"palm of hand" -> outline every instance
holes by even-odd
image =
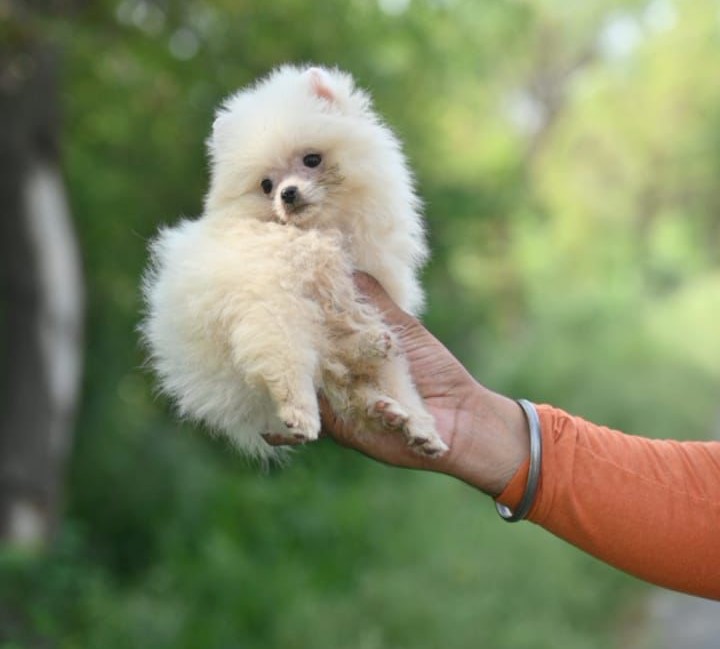
[[[428,411],[434,418],[438,432],[451,450],[443,457],[436,459],[424,457],[409,448],[403,436],[391,432],[366,435],[351,422],[339,420],[324,402],[321,408],[325,433],[344,445],[354,448],[380,461],[399,466],[443,470],[446,464],[452,461],[452,443],[456,433],[470,408],[464,408],[476,384],[472,378],[447,349],[416,320],[399,309],[375,281],[362,276],[358,282],[362,289],[381,310],[389,324],[397,330],[399,344],[408,360],[415,383]]]

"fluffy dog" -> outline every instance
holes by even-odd
[[[414,314],[422,308],[423,294],[416,274],[428,256],[419,204],[399,142],[374,113],[369,98],[346,73],[336,70],[284,66],[226,100],[218,111],[208,143],[212,177],[202,216],[161,230],[151,245],[152,263],[143,280],[147,314],[141,328],[163,391],[175,401],[181,414],[226,434],[243,453],[264,460],[276,458],[281,451],[263,442],[262,433],[283,433],[303,442],[316,439],[321,428],[317,396],[321,392],[340,417],[360,421],[366,429],[404,434],[409,444],[419,452],[433,457],[447,450],[411,381],[407,365],[393,334],[374,307],[363,300],[356,290],[351,275],[356,268],[376,277],[399,306]]]

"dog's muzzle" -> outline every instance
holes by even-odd
[[[298,199],[299,195],[299,189],[295,186],[289,186],[282,189],[281,194],[281,199],[284,204],[288,206],[293,206]]]

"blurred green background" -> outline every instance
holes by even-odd
[[[282,61],[315,62],[350,70],[403,141],[426,205],[433,259],[424,276],[430,299],[425,321],[485,385],[505,393],[551,403],[624,431],[652,436],[702,438],[713,434],[720,393],[720,33],[720,3],[716,0],[514,0],[348,0],[321,3],[296,0],[105,0],[80,7],[71,17],[38,16],[33,27],[62,51],[63,166],[84,263],[88,295],[85,379],[66,485],[66,507],[59,537],[47,553],[0,549],[0,647],[122,648],[449,649],[479,646],[525,649],[613,648],[640,612],[647,588],[528,524],[501,524],[489,499],[445,477],[384,468],[324,441],[298,452],[289,468],[264,473],[171,416],[168,404],[155,397],[135,332],[141,308],[138,286],[150,238],[160,224],[200,212],[208,176],[203,143],[220,99]]]

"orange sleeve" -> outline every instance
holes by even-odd
[[[538,406],[543,444],[543,457],[539,489],[528,519],[581,549],[614,566],[647,581],[669,588],[709,598],[720,599],[720,442],[679,442],[636,437],[598,426],[549,406]],[[512,508],[522,497],[529,465],[526,461],[497,500]]]

